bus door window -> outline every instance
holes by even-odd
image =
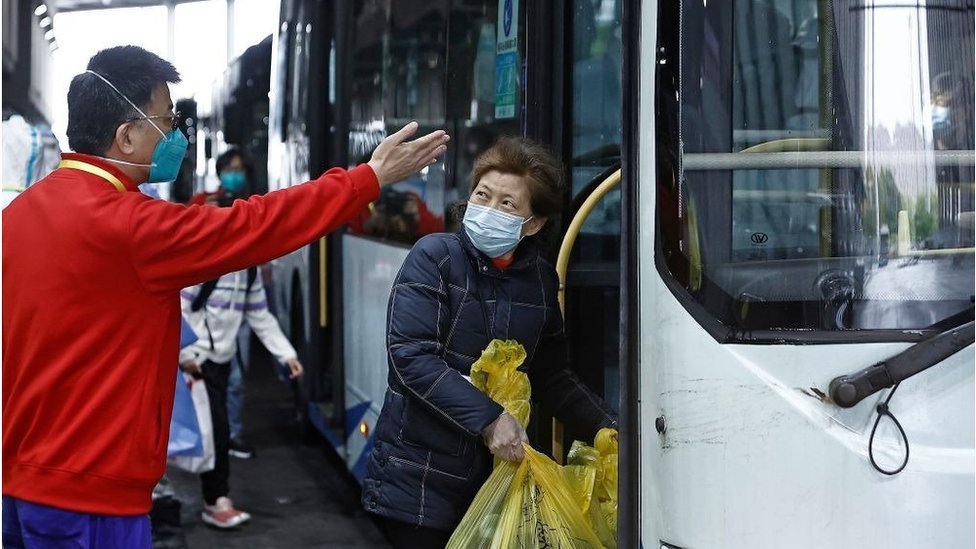
[[[570,50],[571,134],[569,168],[570,206],[564,218],[564,225],[568,224],[574,211],[608,170],[619,164],[622,138],[622,55],[621,32],[622,1],[617,0],[576,0],[572,2],[571,23],[572,45]],[[571,342],[583,342],[573,345],[574,368],[582,380],[599,394],[616,410],[619,398],[619,356],[620,190],[614,190],[591,212],[577,240],[567,276],[566,321]],[[599,315],[594,326],[593,311],[600,311]]]

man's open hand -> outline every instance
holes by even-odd
[[[434,163],[437,157],[444,153],[450,137],[442,130],[438,130],[411,141],[405,141],[416,133],[419,124],[415,121],[409,123],[400,130],[384,139],[377,147],[368,163],[374,171],[381,186],[401,181],[416,172]]]

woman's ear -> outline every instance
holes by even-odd
[[[523,237],[528,237],[536,234],[544,227],[547,221],[547,217],[534,216],[523,225]]]

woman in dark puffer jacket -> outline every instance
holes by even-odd
[[[394,547],[442,548],[492,469],[492,455],[511,461],[521,461],[525,432],[518,422],[468,381],[471,366],[492,339],[515,339],[525,347],[528,356],[521,368],[529,374],[534,398],[545,403],[562,422],[584,429],[591,438],[600,427],[616,427],[616,420],[597,397],[567,369],[565,337],[557,297],[558,280],[553,266],[541,256],[533,238],[559,211],[562,201],[561,165],[544,148],[523,138],[503,138],[479,156],[474,165],[472,189],[464,216],[462,230],[455,234],[437,233],[419,240],[406,259],[392,289],[388,310],[388,386],[364,483],[363,502],[366,511],[380,515]]]

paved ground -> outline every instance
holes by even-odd
[[[374,522],[360,508],[359,487],[327,447],[302,445],[300,428],[295,424],[289,388],[276,379],[263,349],[258,348],[248,376],[248,394],[245,411],[245,433],[257,450],[257,458],[250,460],[231,459],[231,496],[238,507],[251,513],[252,520],[235,531],[219,531],[205,525],[200,519],[202,501],[198,477],[170,468],[168,475],[182,504],[182,524],[190,549],[230,548],[269,549],[279,548],[294,549],[319,547],[350,548],[388,547]]]

